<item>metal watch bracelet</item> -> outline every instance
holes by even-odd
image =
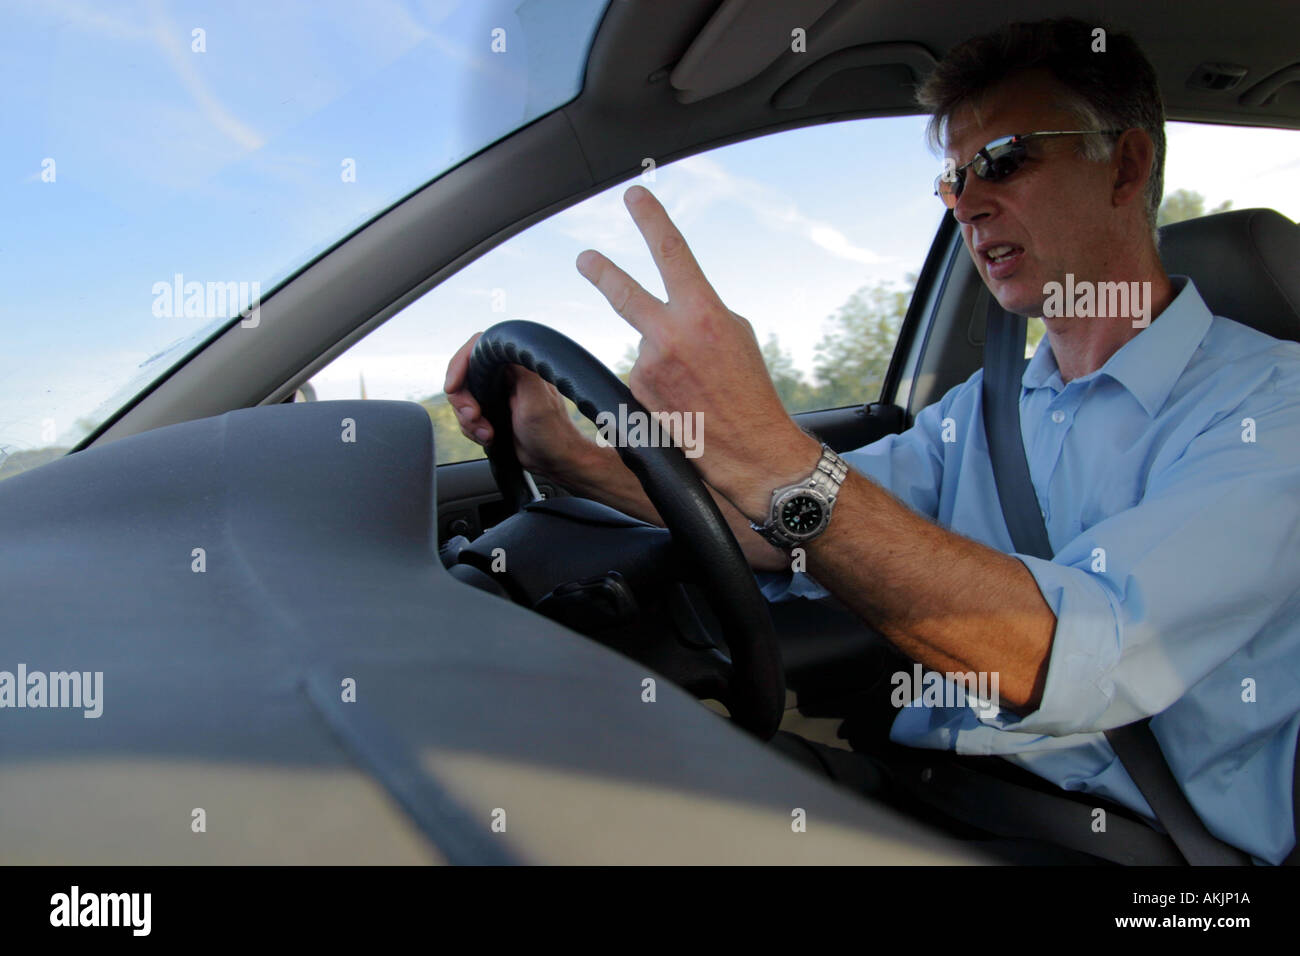
[[[751,523],[751,528],[776,547],[786,551],[812,540],[824,532],[829,523],[833,506],[848,472],[848,465],[824,442],[821,456],[809,477],[799,482],[773,490],[766,524]],[[808,513],[820,509],[820,514],[814,526],[803,532],[793,530],[786,525],[786,510],[797,498],[802,520],[808,520]]]

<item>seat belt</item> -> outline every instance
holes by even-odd
[[[1300,866],[1300,736],[1298,736],[1296,751],[1293,767],[1293,824],[1296,837],[1296,843],[1289,855],[1283,860],[1282,865],[1295,866]]]
[[[982,412],[995,482],[1005,522],[1017,551],[1051,561],[1054,555],[1030,474],[1021,431],[1019,406],[1027,326],[1026,317],[1007,313],[990,293],[987,313],[982,390]],[[1123,727],[1105,731],[1105,735],[1122,764],[1187,862],[1192,865],[1249,865],[1248,855],[1213,836],[1193,809],[1171,771],[1149,725],[1150,717]]]

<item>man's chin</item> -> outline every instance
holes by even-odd
[[[1042,312],[1043,294],[1041,289],[1030,289],[1025,284],[1011,281],[999,282],[995,281],[990,290],[1004,310],[1010,313],[1033,317],[1041,316]]]

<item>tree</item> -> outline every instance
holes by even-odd
[[[1179,189],[1165,196],[1158,211],[1157,225],[1161,226],[1207,215],[1204,208],[1205,200],[1202,195],[1194,191]],[[1215,214],[1229,210],[1232,205],[1232,200],[1227,200],[1210,210],[1208,214]]]
[[[805,410],[809,407],[807,404],[812,394],[802,374],[796,367],[791,354],[782,348],[778,336],[772,332],[762,347],[762,356],[772,381],[785,408],[790,411]]]
[[[455,414],[445,395],[441,393],[418,402],[428,413],[433,425],[436,456],[436,463],[439,464],[476,459],[484,456],[483,449],[461,433]]]
[[[12,446],[0,445],[0,480],[4,479],[53,461],[65,455],[70,449],[66,447],[50,446],[31,449],[16,449]]]
[[[444,392],[420,400],[419,404],[425,408],[433,424],[437,464],[451,463],[477,459],[485,457],[485,449],[462,434],[454,410],[450,405]],[[577,407],[566,399],[569,415],[581,433],[591,440],[595,440],[598,434],[596,426],[578,411]],[[625,383],[637,356],[637,350],[629,346],[615,374]]]
[[[1045,324],[1041,317],[1032,317],[1027,320],[1026,348],[1025,356],[1029,357],[1034,353],[1046,331]]]
[[[636,346],[628,346],[626,349],[622,358],[615,368],[616,375],[626,384],[631,371],[637,360],[640,352]]]
[[[916,282],[916,275],[908,274],[902,289],[884,281],[860,288],[830,317],[832,328],[817,344],[814,368],[816,407],[828,408],[867,402],[878,396],[897,342],[902,323]]]

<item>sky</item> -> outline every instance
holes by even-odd
[[[374,0],[198,2],[43,0],[0,9],[0,114],[6,118],[7,146],[0,153],[0,310],[0,452],[75,441],[82,420],[135,379],[150,377],[172,360],[159,354],[225,318],[158,314],[156,285],[183,281],[259,283],[263,293],[357,226],[468,154],[573,95],[602,0]],[[777,134],[656,167],[652,183],[724,301],[754,324],[761,340],[774,332],[806,371],[830,314],[865,283],[896,281],[919,268],[943,211],[930,186],[940,164],[923,144],[921,117],[830,124]],[[369,398],[418,398],[440,391],[447,358],[471,333],[508,317],[547,321],[614,366],[638,338],[576,271],[572,262],[583,248],[599,248],[660,296],[663,288],[620,198],[625,184],[588,199],[506,242],[400,313],[312,379],[320,398],[356,397],[363,375]],[[1300,219],[1300,133],[1171,125],[1165,188],[1201,191],[1208,205],[1269,206]],[[496,27],[505,29],[505,51],[492,49]]]
[[[6,143],[0,154],[0,277],[9,293],[0,298],[0,447],[43,446],[42,431],[75,438],[76,422],[137,375],[151,376],[149,358],[227,317],[155,315],[156,282],[259,283],[263,292],[373,216],[466,156],[577,94],[589,43],[606,0],[230,0],[172,3],[155,0],[41,0],[0,6],[0,115],[5,117]]]

